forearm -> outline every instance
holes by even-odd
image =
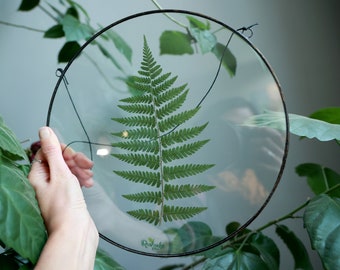
[[[58,270],[62,269],[75,270],[93,270],[94,266],[94,261],[98,244],[98,234],[94,226],[92,224],[84,228],[66,226],[51,234],[48,239],[37,264],[35,270]]]

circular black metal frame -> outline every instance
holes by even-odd
[[[130,248],[115,242],[99,232],[101,238],[111,244],[127,251],[146,256],[167,258],[172,257],[181,257],[195,254],[203,252],[220,245],[233,238],[244,229],[259,216],[262,211],[267,205],[274,193],[279,183],[283,173],[288,153],[289,141],[289,124],[287,110],[283,96],[281,87],[277,78],[273,70],[262,54],[248,39],[248,38],[239,33],[240,29],[243,32],[250,29],[243,27],[237,30],[235,30],[220,21],[206,15],[186,10],[170,9],[164,9],[160,10],[152,10],[134,14],[121,19],[103,28],[95,34],[83,44],[79,50],[67,64],[64,69],[59,69],[60,74],[57,74],[59,78],[51,97],[48,111],[46,125],[50,126],[50,119],[54,101],[56,94],[61,83],[65,78],[65,74],[75,60],[88,45],[99,36],[106,31],[118,25],[135,18],[160,13],[178,13],[197,16],[214,22],[229,30],[234,34],[238,36],[252,48],[264,63],[270,72],[278,87],[280,94],[286,120],[285,142],[284,155],[283,153],[282,163],[277,178],[270,193],[258,211],[233,233],[218,241],[206,247],[191,251],[174,254],[162,254],[145,252]],[[251,29],[251,35],[253,32]]]

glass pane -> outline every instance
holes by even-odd
[[[234,237],[225,233],[225,226],[234,220],[241,223],[240,229],[248,225],[263,209],[279,181],[282,172],[287,150],[287,130],[280,131],[265,127],[254,127],[246,124],[251,117],[269,111],[281,113],[286,121],[287,117],[279,85],[271,69],[263,57],[246,38],[226,25],[203,15],[181,11],[154,11],[132,16],[108,26],[87,42],[76,57],[62,70],[58,71],[59,78],[51,101],[47,124],[55,129],[62,141],[77,151],[83,152],[95,162],[93,169],[96,183],[93,188],[84,190],[89,209],[103,238],[113,244],[134,252],[155,256],[174,256],[199,252]]]

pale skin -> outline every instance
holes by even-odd
[[[44,127],[39,130],[39,135],[41,143],[41,148],[36,155],[28,178],[30,182],[35,190],[42,216],[44,220],[48,235],[48,239],[43,249],[35,269],[38,270],[58,270],[62,269],[75,270],[86,270],[93,269],[99,238],[97,229],[87,209],[81,188],[82,186],[89,187],[93,185],[92,173],[91,169],[94,164],[82,154],[74,152],[71,148],[66,148],[61,144],[52,129],[48,127]]]

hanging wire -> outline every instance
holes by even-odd
[[[91,141],[87,131],[77,109],[68,87],[69,83],[66,77],[63,69],[59,68],[56,71],[56,77],[62,78],[67,94],[81,126],[87,139],[88,140],[78,140],[72,141],[66,145],[65,149],[71,145],[75,143],[81,143],[88,144],[90,153],[90,159],[93,160],[93,152],[92,145],[103,146],[107,146],[111,147],[111,144],[100,143]],[[225,46],[224,47],[223,52],[219,61],[217,69],[214,77],[209,87],[204,95],[197,104],[195,108],[197,108],[202,105],[202,104],[208,96],[212,90],[217,80],[220,73],[223,62],[223,59],[232,39],[235,34],[235,32],[232,32]],[[241,32],[243,34],[249,32],[248,38],[251,38],[253,36],[253,32],[252,28],[259,24],[255,23],[247,27],[242,27],[236,30],[236,32]],[[166,133],[160,136],[162,137],[172,133],[181,125],[176,125],[173,129]]]

